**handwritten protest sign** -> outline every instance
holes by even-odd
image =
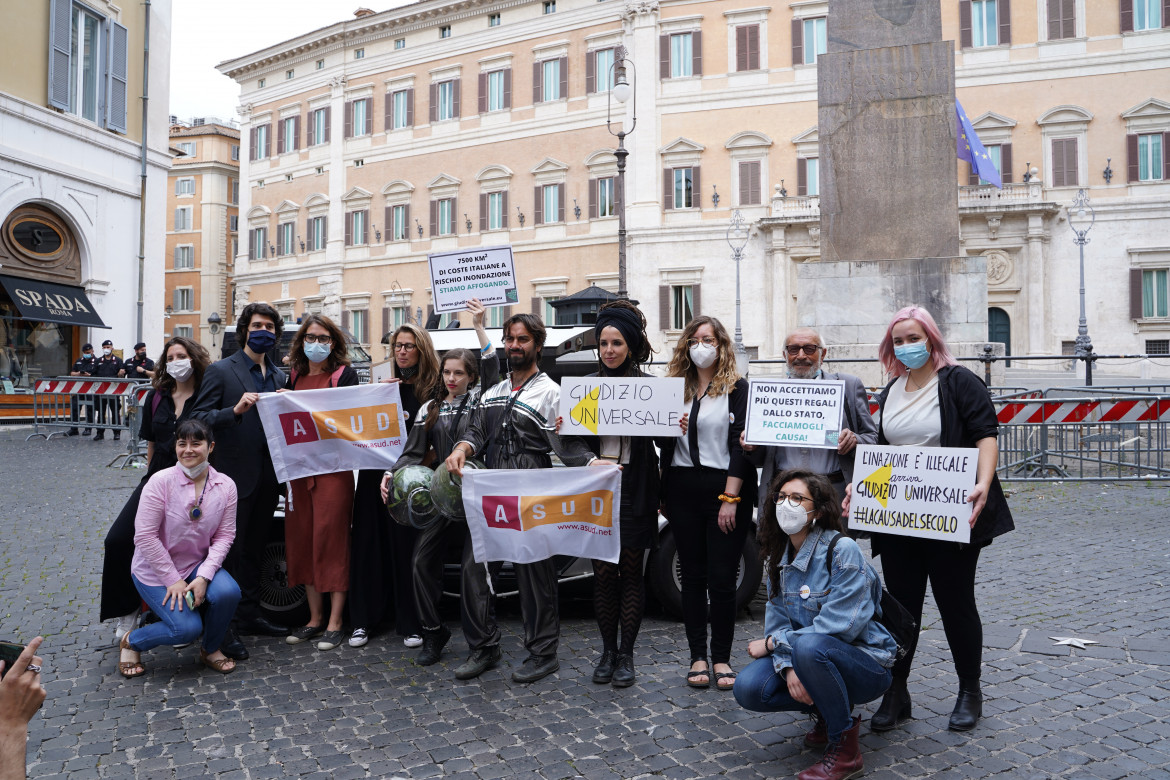
[[[972,508],[967,499],[977,480],[978,449],[972,448],[897,447],[891,446],[857,445],[849,520],[849,529],[967,543],[971,540],[969,521]]]
[[[515,273],[511,246],[465,249],[428,255],[435,313],[443,313],[465,310],[468,299],[477,298],[487,307],[512,305],[518,302],[518,289]]]
[[[301,477],[357,469],[390,469],[405,447],[406,431],[398,385],[378,383],[345,387],[262,394],[257,404],[278,481],[283,482]]]
[[[785,380],[751,379],[749,383],[749,396],[747,412],[745,441],[750,444],[762,445],[837,448],[840,433],[844,393],[844,382],[839,380]]]
[[[564,377],[561,382],[560,403],[561,433],[569,435],[681,436],[680,419],[687,410],[684,400],[684,382],[683,378],[576,378]]]

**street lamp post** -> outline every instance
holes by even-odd
[[[1089,241],[1088,234],[1095,221],[1095,212],[1089,201],[1088,195],[1085,189],[1080,189],[1068,209],[1068,222],[1075,235],[1074,241],[1079,247],[1079,257],[1080,285],[1079,291],[1080,303],[1080,313],[1077,336],[1075,343],[1075,355],[1085,361],[1085,384],[1092,387],[1092,377],[1093,349],[1087,326],[1085,294],[1084,247]]]
[[[746,350],[743,343],[741,317],[741,301],[740,268],[743,252],[748,242],[750,232],[750,228],[741,211],[737,209],[734,213],[726,233],[726,239],[732,251],[736,269],[736,282],[734,350],[738,373],[742,376],[747,376],[749,365]]]
[[[627,75],[627,68],[634,69],[634,77],[636,72],[624,46],[619,45],[614,52],[614,61],[610,68],[611,80],[611,87],[608,91],[607,108],[607,130],[618,138],[618,145],[614,153],[617,163],[615,203],[618,214],[618,248],[619,276],[617,296],[622,299],[628,299],[626,271],[626,251],[627,239],[625,201],[625,174],[626,162],[629,152],[624,145],[624,140],[636,128],[636,96]],[[633,110],[629,130],[625,130],[625,119],[623,115],[616,133],[611,121],[612,101],[616,100],[623,105],[629,100],[634,95]]]

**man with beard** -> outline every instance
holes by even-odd
[[[877,426],[869,411],[866,390],[858,377],[849,374],[825,372],[821,366],[828,352],[819,334],[811,328],[798,328],[785,338],[785,355],[788,379],[811,380],[840,380],[845,381],[842,428],[836,450],[810,447],[743,445],[746,452],[753,453],[751,459],[763,469],[759,485],[758,506],[764,507],[773,476],[780,471],[791,469],[806,469],[827,477],[836,489],[839,499],[844,500],[846,486],[852,481],[856,444],[877,444]]]
[[[127,378],[135,379],[141,381],[149,381],[153,379],[155,374],[155,363],[147,355],[145,342],[138,342],[134,347],[135,353],[134,357],[124,362],[124,366]]]
[[[510,375],[486,392],[474,411],[465,436],[455,446],[446,463],[449,469],[460,476],[466,459],[479,453],[490,469],[530,469],[551,467],[550,449],[567,465],[610,464],[598,460],[579,437],[559,437],[554,428],[559,406],[559,384],[538,369],[537,363],[547,333],[539,317],[531,314],[515,314],[502,327]],[[512,677],[515,682],[533,683],[558,670],[559,617],[557,575],[552,559],[530,564],[514,564],[520,597],[526,645],[529,655]],[[456,669],[456,679],[471,679],[496,665],[500,661],[499,635],[484,565],[474,562],[471,545],[465,545],[463,557],[463,598],[461,606],[464,632],[471,652],[466,662]],[[492,563],[491,572],[498,571],[500,563]]]

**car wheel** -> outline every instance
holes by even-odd
[[[304,625],[308,618],[308,604],[304,586],[289,586],[283,528],[282,522],[273,525],[278,531],[265,547],[261,561],[259,598],[261,608],[267,618],[281,625],[296,626]]]
[[[648,583],[653,594],[667,615],[677,620],[683,619],[680,570],[676,543],[672,533],[668,530],[660,536],[659,546],[651,555],[648,570]],[[762,580],[762,564],[759,558],[759,548],[754,531],[746,538],[736,574],[736,612],[743,610],[757,594]]]

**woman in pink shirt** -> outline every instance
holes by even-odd
[[[141,676],[145,671],[139,652],[161,645],[191,643],[202,634],[201,661],[210,668],[225,674],[235,670],[235,663],[219,649],[240,598],[240,589],[232,577],[221,567],[235,537],[237,493],[234,481],[211,468],[207,459],[214,446],[212,431],[203,421],[188,419],[180,423],[174,436],[178,464],[155,473],[143,489],[135,522],[135,550],[130,575],[142,599],[161,620],[123,635],[118,671],[126,678]],[[199,609],[206,600],[207,606],[201,619]]]

